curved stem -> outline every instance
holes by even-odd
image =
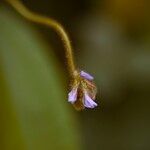
[[[29,20],[36,23],[45,25],[49,27],[50,27],[56,31],[61,38],[61,39],[63,42],[65,49],[65,53],[67,61],[68,68],[70,76],[73,78],[74,78],[75,66],[73,58],[73,52],[70,40],[66,32],[60,23],[59,24],[56,20],[40,15],[35,13],[29,10],[18,0],[4,0],[6,1],[19,13],[24,17]]]

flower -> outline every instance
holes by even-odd
[[[94,77],[90,75],[90,74],[83,71],[81,71],[80,74],[80,76],[88,80],[93,80],[94,78]]]
[[[94,80],[93,76],[92,76],[84,71],[80,71],[82,72],[75,72],[75,77],[71,85],[72,85],[71,91],[69,92],[68,97],[68,102],[69,102],[74,105],[74,106],[77,110],[81,110],[85,108],[85,107],[88,108],[94,108],[98,105],[97,104],[95,101],[94,103],[95,99],[97,90],[95,84],[93,82],[93,78]]]
[[[75,89],[74,87],[68,95],[68,102],[72,103],[73,104],[77,99],[77,86]]]
[[[97,106],[97,103],[94,102],[87,93],[88,92],[85,92],[84,97],[84,106],[88,108],[93,108]]]

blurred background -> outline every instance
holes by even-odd
[[[93,110],[86,110],[78,112],[67,102],[68,82],[69,82],[64,55],[64,49],[61,40],[53,30],[32,23],[27,21],[2,0],[0,3],[0,149],[5,150],[108,150],[150,150],[150,50],[150,0],[144,0],[65,0],[61,1],[57,0],[22,0],[27,7],[32,10],[41,14],[54,18],[63,24],[71,38],[74,49],[74,57],[79,68],[88,72],[94,75],[98,90],[97,102],[99,106]]]

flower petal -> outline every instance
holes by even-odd
[[[81,71],[80,74],[80,76],[88,80],[93,80],[94,78],[94,77],[90,75],[90,74],[83,71]]]
[[[70,93],[69,91],[68,98],[68,102],[72,103],[73,104],[77,99],[77,88],[73,88],[71,91]]]
[[[97,103],[94,102],[87,93],[88,92],[85,92],[84,97],[84,106],[88,108],[93,108],[97,106]]]

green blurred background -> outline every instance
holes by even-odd
[[[0,3],[0,150],[98,150],[150,150],[150,49],[150,0],[65,0],[61,1],[57,0],[23,0],[24,4],[33,11],[52,17],[62,23],[69,34],[71,38],[74,49],[74,54],[77,65],[82,69],[94,75],[98,90],[97,101],[99,105],[95,110],[85,110],[81,112],[77,112],[67,101],[68,83],[69,82],[64,55],[64,49],[59,38],[53,30],[29,22],[22,17],[8,5],[2,1]]]

